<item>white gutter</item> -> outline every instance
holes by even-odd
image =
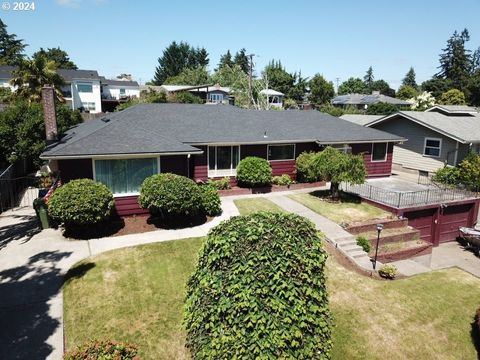
[[[80,159],[103,158],[120,158],[118,157],[127,158],[133,158],[153,156],[181,155],[187,155],[187,156],[191,154],[195,155],[205,153],[201,150],[198,151],[180,152],[154,153],[146,153],[124,154],[119,153],[117,154],[105,154],[97,155],[93,154],[87,155],[89,154],[81,155],[61,155],[57,156],[53,155],[49,156],[40,156],[40,159],[47,160],[57,160]]]

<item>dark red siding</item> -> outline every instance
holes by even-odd
[[[292,179],[295,179],[296,174],[295,173],[295,160],[280,160],[276,161],[270,161],[270,164],[272,168],[272,172],[273,176],[279,176],[284,174],[288,174]]]
[[[195,147],[205,152],[200,155],[193,155],[191,163],[192,164],[191,169],[191,176],[195,181],[200,180],[204,181],[208,179],[208,162],[207,158],[208,154],[208,146],[197,146]]]
[[[118,197],[115,198],[115,205],[116,211],[119,216],[123,216],[141,214],[148,214],[148,209],[143,209],[139,206],[138,201],[138,196],[134,196]]]
[[[433,243],[434,235],[434,221],[435,215],[437,208],[434,208],[427,209],[414,211],[404,213],[404,217],[408,218],[408,224],[414,228],[420,231],[420,238],[425,241]]]
[[[85,178],[93,179],[92,159],[74,159],[70,160],[58,160],[58,166],[63,183],[71,180]]]
[[[471,221],[471,215],[472,209],[474,204],[465,204],[463,205],[451,206],[441,209],[441,212],[439,226],[439,236],[438,240],[440,244],[441,243],[454,240],[458,237],[459,233],[458,227],[463,226],[469,227],[472,226]]]
[[[393,147],[393,143],[388,143],[387,152],[387,159],[384,161],[372,162],[371,158],[372,144],[370,143],[366,143],[364,144],[352,144],[352,154],[358,154],[363,153],[365,165],[367,169],[368,177],[373,177],[390,176],[392,167]]]
[[[172,155],[170,156],[160,156],[160,168],[162,173],[172,173],[184,176],[188,176],[188,162],[187,156]]]

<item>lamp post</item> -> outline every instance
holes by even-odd
[[[375,256],[373,260],[373,268],[375,271],[376,267],[377,259],[379,243],[380,238],[380,234],[384,227],[384,225],[382,224],[378,224],[376,225],[377,233],[377,238],[376,247]]]

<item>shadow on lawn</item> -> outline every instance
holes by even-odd
[[[166,229],[179,229],[197,226],[205,223],[210,220],[207,216],[203,215],[198,215],[196,216],[168,217],[152,216],[147,219],[147,223],[153,225],[157,228]]]
[[[476,349],[477,353],[477,359],[480,360],[480,308],[479,308],[476,313],[473,323],[471,325],[471,335],[472,341]]]
[[[357,203],[355,204],[361,203],[361,198],[353,194],[348,193],[341,191],[339,191],[339,198],[336,200],[332,199],[331,196],[330,190],[318,190],[316,191],[310,192],[309,194],[315,197],[322,199],[326,201],[334,202],[353,203]]]
[[[65,279],[58,263],[70,256],[72,252],[46,251],[30,257],[23,265],[4,270],[0,272],[0,328],[0,359],[46,359],[54,350],[47,341],[51,335],[55,333],[60,325],[58,319],[52,317],[51,308],[59,306],[58,296]],[[84,263],[81,268],[74,268],[69,278],[82,276],[94,266]]]

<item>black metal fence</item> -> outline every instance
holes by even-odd
[[[32,206],[34,199],[38,197],[38,181],[39,179],[33,176],[17,176],[17,174],[23,172],[23,166],[15,165],[11,165],[0,174],[0,213],[6,210],[18,207],[28,206]]]
[[[396,208],[403,208],[449,201],[460,200],[471,198],[475,198],[476,194],[466,190],[451,188],[443,188],[429,187],[425,190],[409,191],[396,191],[388,190],[373,186],[369,184],[354,185],[347,183],[342,183],[340,187],[343,191],[355,194],[361,197],[368,199]]]

